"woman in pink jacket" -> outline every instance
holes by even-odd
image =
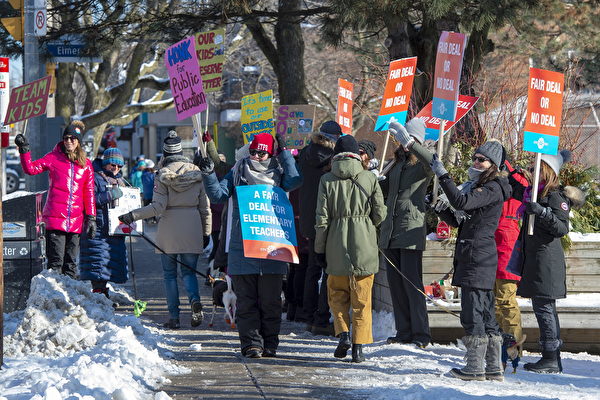
[[[46,252],[49,269],[60,269],[63,274],[76,278],[76,261],[79,251],[79,237],[85,225],[85,231],[89,238],[93,238],[96,230],[95,216],[96,212],[95,204],[93,170],[92,165],[81,146],[81,138],[86,126],[80,121],[74,121],[63,131],[63,140],[56,145],[52,152],[35,161],[31,160],[31,156],[28,141],[22,134],[16,135],[15,142],[19,149],[22,167],[24,172],[30,175],[34,175],[47,171],[49,172],[49,187],[43,213],[43,221],[46,226]]]

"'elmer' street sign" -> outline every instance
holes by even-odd
[[[9,103],[5,118],[4,125],[7,125],[42,115],[46,112],[46,107],[50,91],[52,76],[47,76],[12,89]]]
[[[298,264],[299,262],[293,210],[285,192],[279,187],[268,185],[244,185],[236,187],[239,210],[244,252],[245,257],[276,260]]]
[[[407,112],[410,100],[417,61],[417,57],[413,57],[391,61],[382,103],[378,117],[376,122],[374,131],[380,131],[387,130],[390,122],[397,122],[403,125],[406,121]]]
[[[468,37],[464,34],[444,31],[441,35],[438,45],[436,58],[433,97],[432,116],[449,121],[455,121],[459,92],[460,80],[464,53]]]
[[[336,115],[336,119],[341,128],[342,132],[345,134],[352,134],[352,126],[353,120],[352,116],[353,100],[353,84],[343,79],[338,79],[338,95]]]
[[[562,73],[534,68],[530,68],[528,95],[527,116],[524,130],[523,149],[527,151],[555,155],[558,151],[559,139],[561,120],[563,96],[564,76]]]
[[[431,140],[438,141],[441,119],[432,116],[432,102],[430,102],[414,117],[424,120],[426,127],[426,133],[425,140]],[[463,95],[459,95],[457,104],[456,121],[447,121],[443,130],[447,131],[459,121],[465,115],[472,109],[479,99],[479,97],[474,97]]]
[[[200,72],[202,79],[205,93],[213,92],[220,90],[223,84],[222,79],[223,66],[225,59],[225,29],[221,28],[215,30],[199,33],[195,35],[195,48],[199,64]]]
[[[269,90],[242,97],[241,122],[242,135],[245,144],[251,141],[256,134],[267,133],[274,135],[273,131],[274,127],[273,114],[273,90]]]
[[[203,88],[202,78],[199,70],[197,56],[194,45],[194,37],[188,37],[166,49],[165,62],[170,80],[170,86],[174,102],[177,119],[182,120],[207,109],[207,104],[205,94]]]

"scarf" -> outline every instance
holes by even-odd
[[[518,218],[522,218],[525,212],[526,206],[527,203],[531,202],[532,192],[532,186],[528,186],[524,191],[521,205],[518,208],[516,212],[516,217]],[[542,192],[545,186],[545,184],[543,183],[539,183],[538,188],[538,193]]]
[[[281,180],[281,176],[283,172],[278,162],[275,158],[271,157],[264,161],[256,161],[249,158],[244,158],[236,162],[233,168],[233,180],[234,186],[238,186],[242,184],[251,185],[265,184],[273,186],[279,186]]]

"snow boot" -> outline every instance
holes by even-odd
[[[490,334],[488,340],[488,344],[485,359],[486,362],[485,375],[486,380],[504,381],[504,376],[503,372],[504,370],[501,364],[501,357],[503,337],[499,335]]]
[[[560,355],[560,351],[558,348],[556,351],[557,357],[557,361],[559,369],[559,373],[562,373],[563,371],[562,363]]]
[[[467,350],[465,357],[467,364],[463,369],[453,368],[450,372],[451,375],[462,380],[471,380],[484,381],[485,379],[484,362],[489,340],[487,335],[471,335],[461,338]]]
[[[109,298],[109,289],[105,287],[106,288],[96,288],[91,291],[94,293],[104,294],[106,298]]]
[[[366,360],[362,352],[362,344],[352,344],[352,362],[355,363],[360,363]]]
[[[542,358],[534,363],[526,363],[523,368],[528,371],[539,373],[560,373],[561,371],[559,360],[559,350],[555,350],[553,351],[542,351]]]
[[[192,312],[191,321],[191,325],[192,327],[196,327],[200,325],[201,324],[203,320],[202,305],[200,301],[196,300],[192,302],[191,307]]]
[[[346,357],[348,351],[351,347],[352,346],[350,338],[349,332],[343,332],[338,336],[340,337],[338,345],[334,352],[334,357],[338,358],[342,358]]]

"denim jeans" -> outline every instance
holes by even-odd
[[[532,297],[532,307],[538,323],[540,335],[540,345],[543,351],[554,351],[560,348],[562,342],[560,339],[560,326],[556,308],[556,300],[537,297]]]
[[[194,301],[200,299],[198,284],[196,273],[185,267],[178,264],[173,258],[177,258],[181,262],[191,267],[196,268],[198,258],[200,254],[183,253],[185,254],[168,254],[170,255],[161,254],[161,259],[165,284],[167,305],[170,319],[179,319],[179,304],[180,306],[177,278],[178,267],[180,267],[182,279],[184,286],[188,295],[188,299],[190,304]]]

